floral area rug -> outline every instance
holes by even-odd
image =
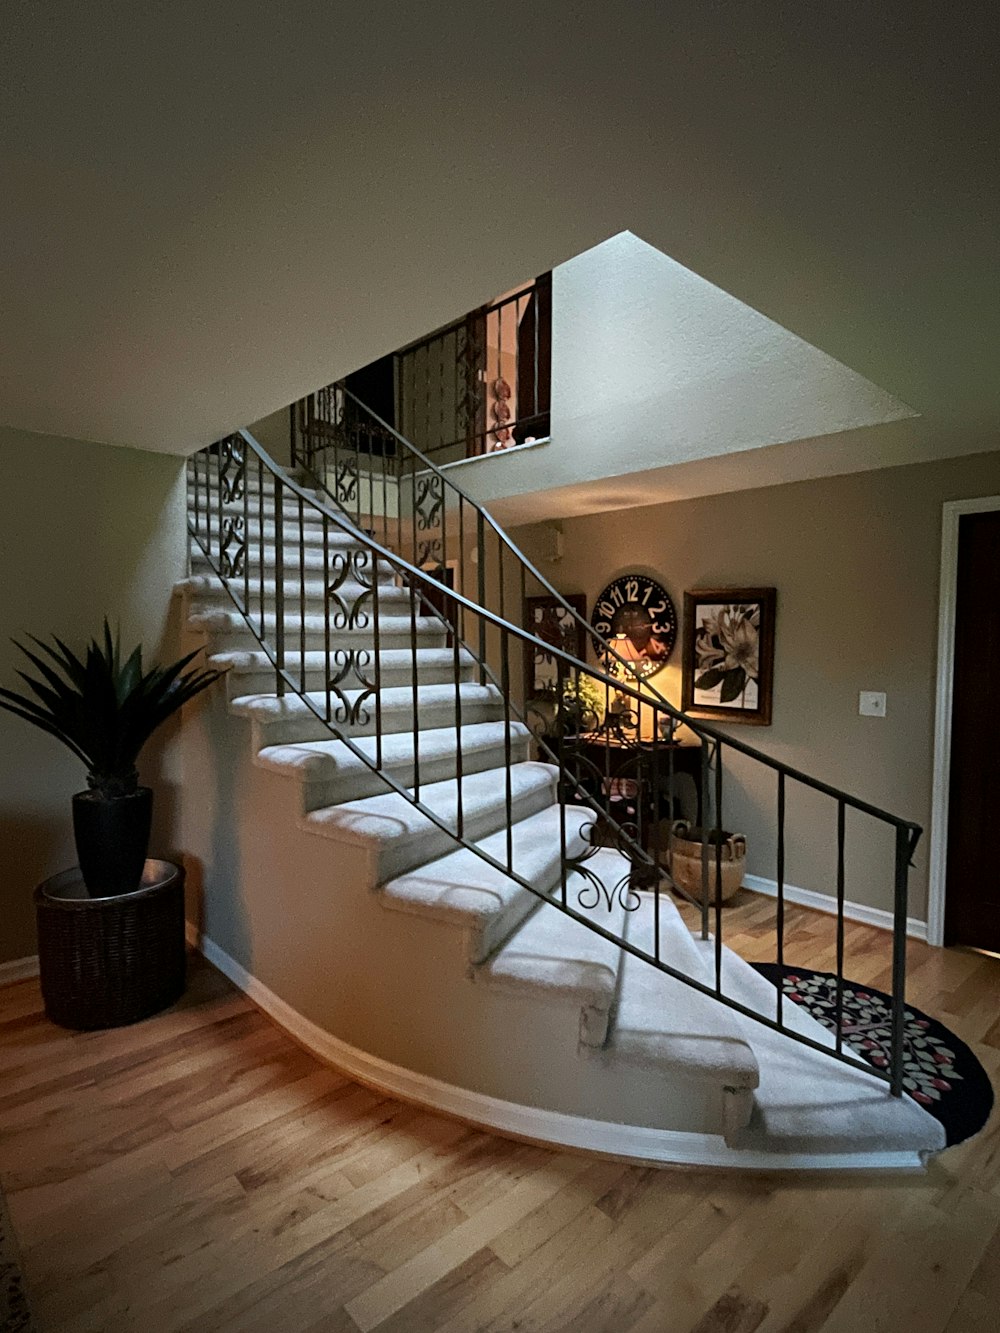
[[[973,1136],[985,1126],[993,1106],[994,1092],[986,1071],[968,1046],[939,1022],[909,1005],[905,1009],[904,1050],[904,1090],[942,1124],[949,1147]],[[845,1047],[877,1069],[889,1068],[891,998],[878,990],[844,980],[841,1030]],[[771,963],[757,963],[752,966],[776,986],[781,985],[785,997],[806,1009],[825,1029],[835,1031],[837,1010],[836,977],[830,974]]]
[[[33,1328],[22,1277],[15,1239],[3,1195],[0,1190],[0,1333],[26,1333]]]

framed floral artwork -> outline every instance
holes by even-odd
[[[697,589],[684,593],[684,645],[682,671],[682,710],[695,717],[763,726],[771,724],[775,633],[776,588],[749,588]]]
[[[586,644],[586,597],[581,594],[567,594],[563,600],[575,610],[580,618],[576,620],[556,597],[548,596],[526,597],[524,603],[524,627],[544,644],[559,648],[580,660],[585,660]],[[524,680],[525,684],[525,699],[555,699],[558,667],[555,656],[540,646],[525,642]]]

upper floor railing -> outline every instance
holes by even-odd
[[[347,378],[343,385],[379,410],[405,438],[440,465],[501,450],[548,436],[550,428],[552,294],[551,274],[545,274],[534,282],[474,311]]]

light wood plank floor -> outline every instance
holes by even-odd
[[[574,1333],[807,1333],[811,1332],[996,1333],[1000,1318],[1000,1115],[980,1137],[945,1154],[925,1177],[829,1179],[643,1169],[510,1142],[381,1097],[321,1067],[204,963],[196,960],[184,1003],[142,1026],[77,1036],[46,1023],[34,981],[0,990],[0,1174],[25,1254],[26,1273],[41,1329],[95,1333],[238,1330],[265,1333],[453,1333],[570,1330]],[[910,999],[954,1028],[978,1053],[996,1080],[1000,1072],[1000,960],[912,943]],[[773,958],[773,903],[745,894],[726,914],[726,939],[750,958]],[[833,939],[830,918],[791,908],[788,919],[789,958],[798,964],[829,968]],[[887,983],[887,938],[868,927],[851,927],[848,936],[849,975],[870,985]]]

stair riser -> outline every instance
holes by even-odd
[[[243,517],[245,512],[252,522],[262,518],[273,522],[277,506],[272,494],[260,500],[256,493],[248,494],[246,507],[242,498],[231,501],[223,501],[221,507],[223,516]],[[220,509],[219,498],[215,489],[208,498],[203,487],[197,497],[197,510],[203,521],[207,513],[211,513],[213,525]],[[298,500],[291,500],[286,497],[280,507],[286,523],[293,521],[298,522],[299,514]],[[319,509],[303,501],[303,519],[306,524],[315,524],[322,527],[323,515]],[[194,519],[196,509],[196,496],[193,488],[188,488],[188,514]],[[335,526],[331,519],[330,526],[332,532]],[[331,503],[323,507],[333,507]]]
[[[189,619],[187,627],[193,632],[206,634],[210,643],[209,652],[248,651],[258,647],[258,640],[246,626],[241,624],[213,625],[211,620]],[[375,650],[371,631],[330,631],[330,650]],[[285,649],[285,665],[299,684],[300,644],[298,626],[286,628]],[[408,649],[411,644],[409,629],[389,629],[383,624],[380,640],[382,649]],[[429,630],[417,630],[416,648],[442,648],[445,637],[443,631]],[[324,648],[324,633],[307,630],[305,637],[305,652],[318,651]],[[269,626],[267,635],[269,644],[274,647],[273,626]]]
[[[248,672],[229,672],[226,677],[229,699],[255,694],[273,693],[275,688],[275,674],[273,670],[262,669]],[[450,667],[420,666],[418,657],[417,678],[420,684],[443,684],[452,682],[455,678],[454,672]],[[412,670],[402,667],[382,669],[381,684],[386,689],[411,685],[413,677]],[[322,691],[325,687],[325,678],[322,669],[306,669],[305,691]],[[347,690],[364,688],[364,682],[352,671],[341,684]],[[462,682],[473,681],[476,669],[470,664],[460,667],[458,679]],[[299,664],[296,659],[295,672],[298,679]],[[368,668],[371,672],[374,679],[374,668]]]
[[[345,585],[328,599],[323,584],[314,580],[306,582],[304,602],[301,597],[298,582],[285,580],[284,585],[284,606],[296,610],[304,604],[307,615],[323,616],[326,604],[329,599],[331,619],[342,609],[337,599],[350,614],[356,606],[371,616],[374,611],[374,593],[360,585]],[[411,602],[407,590],[394,586],[380,587],[378,597],[380,615],[409,616]],[[229,609],[233,605],[230,593],[215,579],[213,585],[191,590],[200,604]],[[273,615],[276,603],[274,579],[264,583],[264,610]],[[255,612],[260,608],[260,584],[251,579],[250,584],[251,605]],[[241,596],[244,590],[243,580],[238,578],[235,583]]]
[[[303,810],[308,812],[347,801],[380,794],[388,789],[377,773],[368,768],[352,768],[349,772],[335,778],[301,782]],[[504,762],[504,748],[502,744],[463,752],[463,772],[471,773],[502,766]],[[455,758],[454,753],[420,760],[420,777],[422,785],[455,778]],[[386,765],[386,771],[404,787],[412,788],[415,780],[413,763]],[[517,740],[511,744],[511,763],[526,761],[529,757],[529,742]]]
[[[378,883],[383,883],[395,877],[412,871],[455,850],[455,840],[442,830],[432,826],[398,844],[380,844],[375,860]],[[467,820],[464,826],[464,835],[467,840],[474,841],[484,838],[500,830],[506,823],[506,806],[499,803],[495,808],[479,813],[476,818]],[[554,793],[550,787],[527,793],[512,801],[512,818],[517,822],[541,811],[553,803]],[[498,774],[498,786],[502,791],[503,777]]]
[[[297,578],[299,567],[305,568],[307,579],[310,573],[324,578],[328,570],[332,579],[339,571],[331,550],[331,560],[326,562],[324,550],[307,547],[300,553],[299,547],[290,546],[285,549],[283,564],[286,579],[293,570]],[[262,561],[259,548],[252,545],[248,553],[251,583],[262,567],[265,577],[274,578],[276,573],[276,553],[273,546],[265,546]],[[207,558],[197,546],[192,545],[191,568],[194,573],[208,572],[213,568]],[[380,584],[395,584],[397,577],[396,569],[386,561],[380,561],[378,567],[378,580]],[[242,581],[242,571],[236,581]],[[365,566],[364,571],[367,575],[369,567]],[[363,548],[350,548],[358,552]]]
[[[299,525],[297,516],[283,523],[281,534],[281,544],[287,552],[301,543],[310,549],[322,549],[324,545],[323,523]],[[348,549],[364,549],[352,535],[341,530],[331,521],[325,543],[332,552]],[[252,513],[245,530],[247,542],[255,554],[259,547],[261,536],[261,525]],[[210,530],[214,541],[218,528],[218,514],[214,510],[209,521],[203,512],[197,531],[203,539]],[[273,546],[277,540],[276,525],[269,520],[263,523],[263,538],[266,546]],[[233,518],[242,516],[234,513]]]
[[[402,607],[409,613],[409,593],[397,583],[394,570],[382,563],[378,571],[380,605],[386,595],[385,610],[391,604]],[[253,599],[258,597],[262,571],[266,590],[269,583],[272,591],[277,585],[276,569],[273,563],[265,563],[262,570],[258,561],[251,559],[248,563],[250,592]],[[321,595],[327,571],[321,562],[312,566],[308,560],[305,567],[305,583],[307,597]],[[285,564],[282,581],[286,591],[286,598],[299,598],[299,564]],[[218,582],[218,576],[213,567],[200,551],[191,556],[191,574],[195,577],[210,577]],[[352,579],[342,594],[350,605],[351,590],[356,589],[359,596],[364,586]],[[246,584],[242,569],[230,580],[241,594]],[[331,583],[339,575],[339,569],[331,562],[329,573]]]
[[[254,719],[261,745],[293,744],[330,739],[330,728],[312,716],[287,719]],[[361,707],[368,715],[367,722],[362,719],[352,723],[337,721],[338,701],[336,695],[331,694],[331,705],[338,734],[359,738],[376,735],[376,712],[374,695]],[[456,725],[456,711],[453,702],[428,705],[418,703],[417,719],[420,729],[433,729]],[[489,701],[482,703],[464,702],[461,711],[461,724],[468,725],[503,720],[503,706]],[[412,707],[382,707],[381,727],[383,736],[414,730]]]

